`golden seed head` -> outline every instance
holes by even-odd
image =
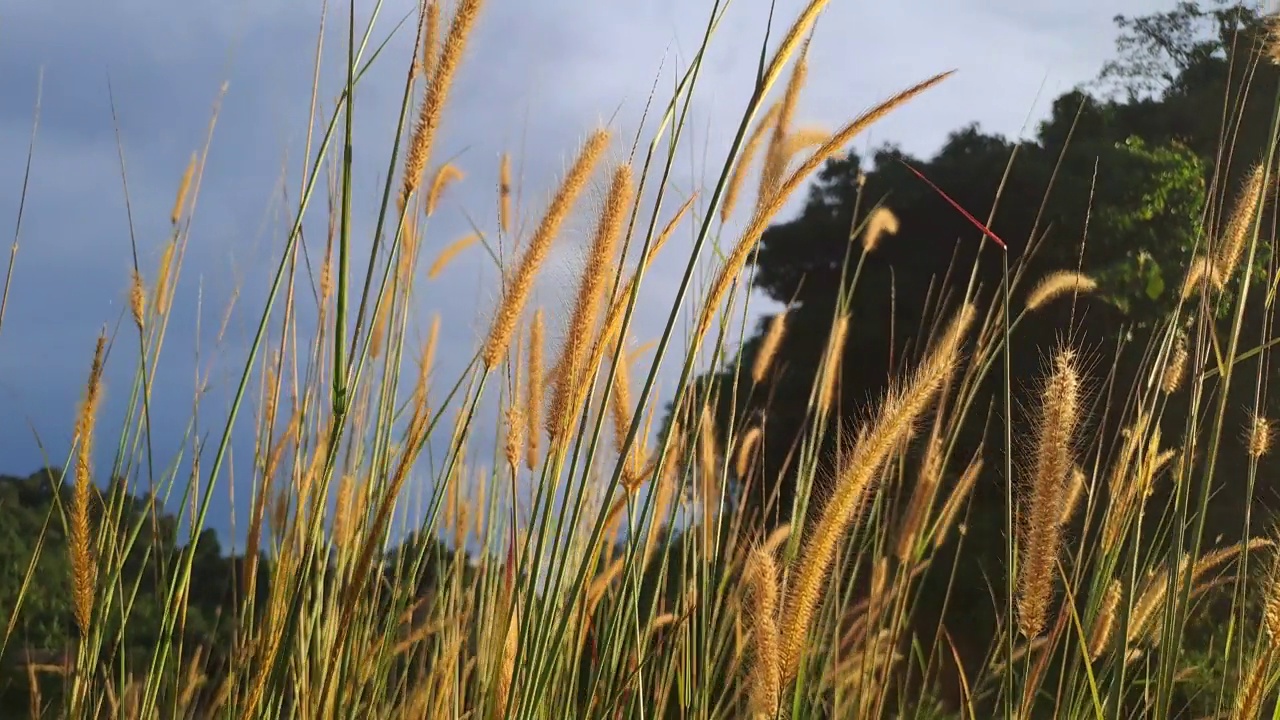
[[[1266,579],[1266,585],[1264,598],[1263,619],[1264,628],[1271,646],[1275,649],[1280,649],[1280,550],[1273,550],[1271,567]]]
[[[193,152],[182,177],[171,214],[171,224],[176,226],[182,218],[188,197],[190,186],[196,166],[197,159],[197,155]]]
[[[772,554],[763,545],[752,549],[747,557],[744,575],[750,606],[752,661],[749,677],[749,696],[753,717],[773,717],[779,704],[781,679],[778,616],[778,568]]]
[[[446,101],[472,29],[478,16],[482,0],[460,0],[456,9],[437,61],[428,76],[427,89],[419,106],[417,120],[406,151],[401,191],[397,201],[401,207],[407,207],[408,201],[420,184],[439,127]]]
[[[1216,252],[1211,264],[1215,271],[1212,278],[1215,288],[1221,290],[1236,270],[1248,246],[1264,189],[1266,170],[1265,165],[1259,164],[1254,166],[1241,189],[1220,241],[1215,249]]]
[[[500,163],[499,180],[499,198],[498,219],[499,229],[504,235],[509,233],[509,228],[511,212],[511,195],[512,191],[510,158],[507,153],[503,153]]]
[[[1122,597],[1122,588],[1120,580],[1115,579],[1108,587],[1104,595],[1092,628],[1089,643],[1089,651],[1091,659],[1097,660],[1109,646],[1115,628],[1119,603]]]
[[[756,354],[752,368],[752,378],[757,385],[762,381],[772,364],[786,331],[787,314],[785,311],[777,314],[771,319],[764,337]]]
[[[154,292],[153,304],[158,315],[166,315],[172,295],[170,291],[170,276],[172,269],[173,260],[177,247],[176,240],[168,243],[164,248],[157,273],[157,280]]]
[[[1090,277],[1081,273],[1070,271],[1057,271],[1046,276],[1034,287],[1028,295],[1026,302],[1027,309],[1034,311],[1063,296],[1091,292],[1096,289],[1097,285],[1096,281]]]
[[[428,217],[434,214],[440,198],[444,191],[450,184],[463,178],[465,174],[452,163],[446,163],[437,170],[429,189],[425,212]]]
[[[1061,518],[1066,500],[1069,476],[1074,466],[1072,455],[1075,426],[1079,418],[1079,378],[1073,349],[1068,348],[1058,351],[1042,396],[1033,473],[1022,511],[1021,546],[1021,566],[1019,570],[1017,604],[1019,630],[1029,639],[1041,635],[1047,622],[1061,540]]]
[[[537,465],[540,452],[540,431],[542,406],[544,393],[543,389],[544,371],[543,352],[545,327],[543,310],[539,308],[535,311],[530,330],[528,344],[528,380],[524,414],[527,423],[526,438],[526,465],[531,472]]]
[[[435,279],[452,260],[465,250],[480,241],[479,235],[473,233],[460,238],[444,248],[433,262],[428,272],[428,279]]]
[[[1180,337],[1174,347],[1161,379],[1161,388],[1164,393],[1171,394],[1177,391],[1186,372],[1186,367],[1189,355],[1185,339]]]
[[[580,399],[589,393],[591,382],[589,377],[603,357],[590,357],[604,291],[616,259],[617,249],[634,189],[630,164],[622,164],[614,171],[607,198],[596,229],[581,276],[568,328],[567,338],[556,366],[555,379],[552,390],[552,408],[548,418],[548,433],[554,445],[576,414]]]
[[[813,152],[790,172],[767,201],[757,203],[757,208],[712,283],[701,310],[692,340],[696,346],[709,330],[723,299],[735,282],[772,219],[806,178],[867,128],[887,115],[893,110],[943,81],[954,72],[949,71],[938,75],[900,92],[859,116],[831,135],[827,142]],[[812,7],[825,3],[815,0]],[[765,87],[773,82],[766,77]]]
[[[625,352],[621,352],[615,359],[614,381],[611,402],[614,430],[615,449],[619,454],[623,452],[629,430],[633,420],[629,360]]]
[[[818,409],[824,414],[830,411],[836,397],[836,391],[843,359],[843,355],[846,343],[850,316],[846,314],[839,317],[829,337],[820,378],[820,387],[818,395]]]
[[[735,469],[738,479],[742,480],[746,478],[751,468],[751,463],[753,459],[762,434],[762,429],[758,426],[754,426],[744,434],[739,443],[735,464]]]
[[[888,460],[900,447],[958,366],[963,342],[977,312],[971,303],[960,308],[941,337],[906,382],[892,385],[872,420],[855,438],[852,450],[841,460],[834,489],[800,551],[793,577],[789,583],[786,610],[781,614],[784,676],[788,681],[796,675],[810,624],[822,600],[822,588],[841,541],[850,526],[856,519],[867,495]]]
[[[486,369],[494,369],[505,356],[518,319],[531,292],[536,275],[550,252],[551,245],[606,148],[611,135],[607,130],[601,129],[594,132],[582,147],[576,160],[561,184],[538,228],[515,269],[493,320],[481,357]]]
[[[144,328],[145,320],[146,294],[141,275],[136,270],[132,273],[130,297],[130,309],[134,322],[140,331]]]
[[[865,253],[872,253],[882,239],[885,235],[896,235],[899,229],[899,221],[896,215],[888,208],[881,206],[872,211],[867,221],[863,236],[863,249]]]
[[[1203,256],[1197,256],[1191,262],[1188,267],[1181,291],[1181,297],[1185,300],[1190,298],[1198,292],[1206,281],[1212,286],[1218,286],[1217,278],[1220,274],[1215,268],[1212,261],[1208,258]]]
[[[1254,415],[1251,419],[1248,435],[1248,451],[1250,456],[1254,458],[1260,458],[1268,453],[1273,436],[1273,432],[1268,419],[1260,415]]]
[[[68,541],[72,579],[72,594],[74,617],[83,638],[88,636],[96,592],[97,568],[92,545],[90,525],[90,502],[93,477],[91,466],[93,449],[93,437],[101,394],[101,383],[106,336],[101,333],[97,340],[89,377],[75,425],[76,449],[75,481],[69,516]]]

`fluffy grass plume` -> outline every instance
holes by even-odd
[[[430,267],[428,273],[428,279],[436,279],[449,263],[464,251],[479,241],[479,235],[470,233],[446,246],[437,256]]]
[[[861,115],[833,134],[781,182],[773,196],[759,203],[751,219],[713,281],[702,310],[694,338],[699,340],[706,335],[723,299],[739,274],[774,216],[811,173],[867,128],[887,115],[893,110],[941,82],[953,73],[947,72],[935,76],[897,94]]]
[[[1029,293],[1026,300],[1026,306],[1028,310],[1033,311],[1040,309],[1060,297],[1092,292],[1098,286],[1094,279],[1084,274],[1072,271],[1057,271],[1045,276]]]
[[[833,560],[836,548],[855,519],[858,508],[887,460],[910,433],[957,365],[962,343],[977,312],[972,305],[964,305],[956,314],[946,332],[907,381],[892,388],[882,401],[876,415],[867,425],[835,477],[832,494],[817,519],[794,562],[781,625],[783,673],[787,681],[794,677],[799,665],[812,619],[822,596],[821,587]]]
[[[425,213],[429,218],[434,214],[440,198],[447,187],[453,183],[462,179],[464,175],[460,169],[452,163],[446,163],[439,168],[434,175],[428,191]]]
[[[862,246],[865,253],[873,252],[885,236],[897,234],[900,226],[898,217],[887,207],[879,206],[870,213],[862,237]]]
[[[500,160],[499,177],[498,225],[502,234],[510,233],[511,203],[511,196],[512,190],[510,156],[504,152]]]
[[[171,224],[177,226],[184,214],[193,178],[196,170],[197,158],[196,154],[192,153],[182,176],[170,216]]]
[[[787,323],[787,312],[778,313],[771,318],[766,332],[756,353],[752,367],[752,378],[755,383],[760,384],[768,372],[778,351],[786,331]]]
[[[400,200],[401,207],[407,207],[410,198],[421,183],[422,175],[430,156],[446,103],[469,39],[482,7],[482,0],[459,0],[438,58],[432,67],[427,79],[427,87],[418,109],[417,118],[406,152]]]
[[[518,321],[542,264],[548,256],[551,246],[578,197],[581,193],[609,142],[610,134],[607,130],[601,129],[594,132],[583,145],[575,161],[566,175],[514,270],[491,325],[481,356],[486,368],[493,369],[503,360]]]
[[[753,718],[772,718],[779,705],[781,677],[778,628],[778,569],[772,553],[761,545],[749,553],[744,573],[744,578],[752,605],[751,626],[752,661],[749,673],[750,704]]]
[[[528,341],[528,379],[524,415],[527,425],[525,436],[527,444],[526,455],[526,465],[531,471],[536,467],[540,454],[541,423],[544,394],[544,367],[545,327],[544,312],[541,307],[535,311],[530,327]]]
[[[821,413],[825,414],[831,410],[835,397],[847,340],[850,318],[847,313],[836,319],[834,330],[830,333],[819,377],[818,406]]]
[[[746,141],[729,178],[721,205],[721,221],[727,221],[736,206],[752,162],[759,152],[767,132],[776,121],[780,110],[780,103],[774,103],[760,119]]]
[[[97,584],[97,563],[91,539],[91,500],[93,492],[92,458],[94,449],[94,434],[101,395],[101,385],[106,335],[98,335],[89,375],[76,419],[75,431],[76,445],[75,481],[69,515],[68,542],[70,553],[71,581],[74,617],[82,637],[89,635]]]
[[[1240,190],[1222,237],[1216,247],[1216,252],[1210,264],[1213,269],[1211,280],[1216,288],[1222,289],[1227,281],[1234,275],[1249,243],[1264,191],[1264,184],[1266,169],[1261,163],[1253,167]]]
[[[1027,482],[1021,535],[1021,561],[1018,571],[1018,628],[1027,638],[1041,635],[1048,617],[1061,541],[1061,516],[1065,507],[1074,463],[1072,456],[1075,430],[1080,414],[1080,380],[1073,349],[1064,349],[1057,352],[1041,398],[1032,472]]]
[[[809,45],[807,41],[798,53],[782,98],[779,102],[777,115],[773,120],[772,134],[767,149],[758,192],[758,201],[764,202],[775,192],[791,157],[788,152],[796,109],[808,72],[807,56]]]
[[[1185,338],[1179,336],[1174,345],[1170,357],[1161,374],[1161,388],[1164,393],[1171,394],[1176,393],[1186,374],[1187,365],[1189,354]]]
[[[595,369],[588,364],[606,285],[612,274],[623,227],[633,194],[632,169],[627,163],[614,169],[608,192],[582,272],[561,354],[555,366],[547,431],[554,445],[577,414],[574,410],[589,384],[587,376]]]

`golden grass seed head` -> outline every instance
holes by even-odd
[[[1045,276],[1029,293],[1026,300],[1027,309],[1033,311],[1045,306],[1054,300],[1067,295],[1072,295],[1092,292],[1098,287],[1095,280],[1087,275],[1072,271],[1057,271]]]
[[[762,428],[757,425],[748,430],[740,439],[738,443],[738,448],[735,458],[735,470],[737,477],[741,480],[745,479],[750,471],[752,461],[754,457],[762,435]]]
[[[432,216],[435,212],[440,198],[447,187],[451,184],[462,179],[464,175],[460,169],[452,163],[446,163],[439,168],[433,178],[429,188],[425,211],[427,217]]]
[[[538,308],[535,312],[530,328],[528,342],[528,378],[524,414],[527,425],[525,436],[527,444],[526,453],[526,465],[531,472],[537,465],[540,454],[540,441],[542,406],[544,395],[543,385],[544,379],[544,344],[545,324],[543,308]]]
[[[1266,455],[1269,451],[1273,436],[1273,431],[1269,421],[1266,417],[1255,414],[1251,418],[1247,436],[1248,453],[1252,458],[1257,459]]]
[[[141,331],[145,328],[146,299],[146,294],[142,277],[140,273],[135,270],[131,275],[130,302],[130,308],[131,314],[137,328]]]
[[[1019,630],[1029,639],[1041,634],[1047,621],[1053,591],[1056,563],[1060,552],[1061,534],[1060,518],[1064,508],[1068,480],[1073,467],[1072,447],[1080,410],[1080,380],[1073,350],[1068,348],[1058,351],[1041,399],[1041,415],[1038,426],[1033,473],[1022,513],[1021,551],[1022,561],[1019,569],[1017,603]]]
[[[744,580],[751,608],[749,615],[751,628],[752,658],[749,674],[749,700],[753,717],[772,718],[780,702],[781,668],[778,629],[778,569],[772,553],[761,546],[752,549],[748,554],[744,570]]]
[[[183,215],[188,198],[191,184],[197,164],[197,155],[193,152],[185,169],[182,177],[171,213],[171,224],[177,226]]]
[[[889,208],[881,206],[873,210],[867,220],[865,229],[862,238],[863,253],[872,253],[886,235],[896,235],[899,230],[899,219]]]
[[[1166,394],[1172,394],[1176,392],[1186,374],[1187,363],[1189,355],[1185,338],[1179,337],[1174,346],[1161,378],[1161,390]]]
[[[837,319],[834,327],[829,337],[823,364],[820,370],[818,400],[819,413],[826,415],[830,411],[835,399],[847,338],[850,319],[849,314],[844,314]]]
[[[787,328],[787,312],[783,311],[773,316],[757,351],[752,366],[752,379],[758,385],[768,372],[779,349]]]
[[[533,286],[534,280],[542,264],[549,254],[551,245],[608,145],[610,134],[607,130],[601,129],[594,132],[583,145],[578,155],[551,202],[539,226],[515,269],[492,322],[481,356],[485,367],[492,370],[504,358],[517,322]]]
[[[75,430],[76,446],[75,481],[69,515],[68,546],[70,557],[73,615],[82,637],[88,637],[96,593],[97,573],[97,562],[92,545],[90,523],[90,509],[93,479],[92,469],[93,437],[101,395],[101,387],[106,335],[101,333],[97,340],[89,376],[76,420]]]
[[[444,248],[437,256],[428,271],[428,279],[434,279],[438,277],[445,267],[464,251],[479,241],[479,235],[472,233],[460,238]]]
[[[1248,245],[1263,193],[1266,170],[1264,164],[1257,164],[1252,169],[1237,197],[1235,205],[1224,230],[1224,234],[1217,247],[1212,263],[1215,272],[1212,279],[1216,288],[1221,290],[1237,269]]]
[[[828,572],[841,539],[856,518],[856,512],[886,462],[912,432],[916,423],[958,365],[963,341],[976,315],[976,309],[971,303],[960,308],[939,340],[905,382],[894,384],[886,394],[873,420],[858,434],[852,450],[842,461],[838,470],[834,492],[822,509],[812,530],[797,556],[782,618],[782,632],[784,677],[789,681],[797,671],[810,623],[820,603],[822,584]]]

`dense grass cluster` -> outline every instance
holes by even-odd
[[[799,125],[795,111],[807,77],[808,38],[827,1],[813,0],[767,48],[729,155],[696,199],[669,187],[702,57],[697,53],[671,97],[654,102],[645,137],[627,160],[609,161],[623,141],[609,127],[588,131],[546,204],[533,218],[517,218],[510,158],[503,156],[492,211],[461,241],[435,237],[429,221],[463,170],[434,153],[453,83],[485,3],[424,1],[407,70],[403,109],[368,257],[352,232],[352,116],[345,103],[375,59],[370,48],[352,47],[346,87],[309,151],[306,180],[228,415],[187,476],[165,476],[194,538],[227,478],[232,427],[253,422],[256,437],[247,543],[224,616],[228,646],[216,654],[183,632],[198,555],[195,542],[159,559],[160,636],[145,658],[120,652],[139,590],[135,553],[149,517],[128,513],[150,449],[151,389],[189,236],[186,218],[206,160],[197,153],[181,182],[160,267],[132,275],[132,327],[86,351],[87,378],[68,463],[69,493],[45,525],[65,531],[76,640],[65,664],[28,665],[32,716],[101,717],[710,718],[1175,717],[1193,705],[1218,718],[1270,716],[1280,659],[1280,560],[1264,518],[1244,517],[1241,543],[1217,543],[1204,526],[1220,487],[1252,497],[1274,433],[1259,409],[1239,444],[1229,419],[1230,385],[1255,384],[1261,409],[1266,364],[1251,378],[1237,370],[1275,342],[1242,334],[1245,311],[1272,313],[1276,289],[1259,294],[1253,269],[1268,243],[1266,200],[1274,191],[1277,129],[1219,219],[1208,214],[1173,308],[1146,334],[1138,380],[1120,388],[1065,324],[1037,379],[1010,376],[1011,339],[1040,313],[1098,290],[1099,280],[1068,266],[1036,277],[979,218],[971,218],[978,255],[1003,265],[999,286],[981,282],[977,267],[954,267],[933,294],[922,340],[883,394],[857,409],[842,406],[839,388],[855,319],[849,305],[869,259],[900,230],[891,200],[859,196],[841,273],[841,292],[788,467],[796,493],[764,514],[754,499],[776,487],[761,458],[770,416],[736,407],[736,397],[766,397],[777,373],[789,314],[775,315],[749,362],[732,351],[748,318],[744,279],[766,230],[791,198],[870,125],[948,78],[945,72],[887,98],[833,131]],[[946,606],[966,552],[968,510],[976,483],[994,473],[1003,483],[1003,574],[984,578],[998,630],[979,656],[954,644],[947,622],[921,624],[916,608]],[[441,317],[421,318],[422,284],[448,274],[450,260],[482,243],[501,261],[502,284],[461,377],[434,372]],[[115,464],[126,482],[95,486],[94,451],[107,343],[136,342],[140,355]],[[605,186],[571,305],[532,307],[540,274],[593,181]],[[685,270],[652,353],[630,331],[645,273],[679,228],[691,228]],[[329,173],[328,235],[314,279],[300,260],[304,225]],[[1210,606],[1226,622],[1208,639],[1189,632],[1194,614]],[[1243,452],[1249,477],[1218,478],[1218,457]],[[734,367],[731,386],[698,378],[707,359]],[[429,472],[425,502],[408,510],[410,478]],[[301,304],[315,297],[318,322],[299,336]],[[25,610],[20,592],[3,641],[9,647]],[[703,42],[733,41],[715,36],[722,7],[714,3]],[[57,696],[42,696],[38,673],[58,678]],[[1208,675],[1190,703],[1186,679]],[[1236,62],[1272,62],[1255,48]],[[28,582],[39,565],[40,547],[24,569]],[[661,367],[677,381],[659,393]],[[1186,417],[1165,415],[1173,397]],[[1249,101],[1280,103],[1257,90]]]

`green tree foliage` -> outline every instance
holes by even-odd
[[[71,497],[71,480],[55,469],[46,469],[26,477],[0,476],[0,615],[8,622],[13,616],[14,628],[0,666],[0,705],[11,701],[24,708],[27,677],[20,664],[28,656],[56,658],[73,648],[78,631],[72,618],[67,539],[61,519]],[[125,666],[136,667],[145,662],[162,638],[163,597],[178,553],[184,548],[178,536],[179,520],[148,499],[134,496],[117,480],[105,487],[94,506],[94,516],[102,517],[102,500],[123,502],[122,522],[113,542],[125,548],[128,535],[134,527],[141,528],[127,558],[111,613],[105,618],[111,658],[124,661]],[[190,648],[200,645],[217,652],[225,652],[230,633],[231,605],[238,561],[224,556],[214,531],[206,530],[196,538],[196,557],[181,640]]]

